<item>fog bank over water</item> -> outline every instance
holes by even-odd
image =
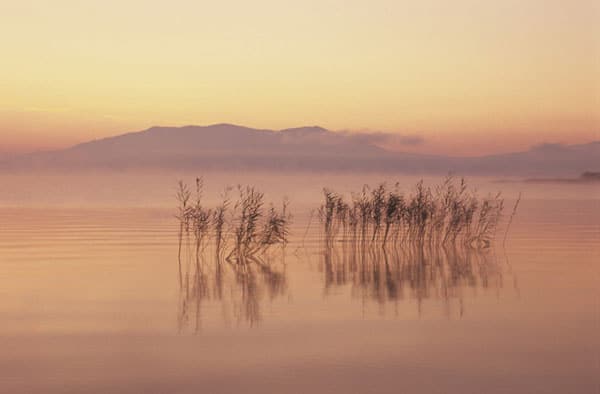
[[[222,192],[227,186],[254,185],[275,202],[285,196],[289,197],[293,212],[308,211],[318,206],[323,201],[322,189],[328,187],[349,196],[364,184],[374,186],[384,181],[391,187],[398,182],[401,190],[408,194],[412,192],[416,183],[422,178],[426,185],[433,186],[440,183],[444,176],[427,176],[378,173],[349,174],[329,173],[312,174],[302,173],[283,174],[279,172],[210,172],[203,171],[156,172],[126,172],[96,171],[83,174],[12,174],[0,173],[0,206],[58,206],[67,207],[90,206],[149,207],[174,207],[177,181],[182,180],[192,185],[198,175],[204,179],[204,201],[211,206],[218,203]],[[510,201],[522,193],[524,198],[549,200],[562,199],[591,200],[600,198],[600,187],[595,183],[566,184],[511,182],[499,182],[497,177],[468,176],[467,181],[482,195],[499,192]]]

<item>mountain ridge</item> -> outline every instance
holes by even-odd
[[[410,153],[387,150],[372,142],[369,134],[334,132],[318,126],[305,126],[278,130],[258,129],[226,123],[203,126],[191,125],[179,127],[154,126],[147,129],[89,141],[56,151],[34,153],[6,159],[0,162],[0,170],[18,171],[32,169],[82,170],[89,169],[158,169],[314,171],[365,171],[438,174],[452,172],[459,174],[506,175],[534,176],[539,175],[575,175],[585,171],[597,171],[600,167],[600,141],[573,145],[551,144],[540,144],[526,151],[471,157],[461,157]]]

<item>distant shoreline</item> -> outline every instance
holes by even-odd
[[[581,184],[596,183],[600,183],[600,172],[592,172],[588,171],[583,173],[577,178],[530,178],[523,180],[523,182],[530,183],[574,183]]]
[[[497,183],[551,183],[574,184],[596,184],[600,183],[600,172],[592,172],[588,171],[583,173],[577,178],[537,178],[515,179],[498,179],[493,182]]]
[[[597,180],[585,180],[578,178],[529,178],[520,182],[531,183],[564,183],[587,184],[591,184],[600,183],[600,180],[596,179]]]

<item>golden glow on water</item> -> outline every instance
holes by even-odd
[[[193,286],[180,288],[177,277],[177,225],[171,208],[56,208],[0,207],[0,332],[2,387],[12,393],[29,392],[162,392],[208,390],[212,392],[269,392],[301,387],[314,392],[327,392],[333,386],[347,392],[376,387],[378,392],[398,392],[398,379],[413,392],[432,392],[442,387],[453,392],[502,392],[507,386],[514,392],[593,392],[598,385],[597,364],[599,227],[598,200],[522,200],[505,250],[499,246],[483,255],[473,256],[468,267],[462,259],[429,258],[424,275],[414,270],[406,253],[399,261],[373,260],[369,270],[354,271],[341,250],[324,253],[314,228],[304,237],[308,215],[304,208],[297,214],[284,265],[275,253],[268,272],[257,267],[251,274],[227,267],[221,285],[217,285],[214,267],[205,260],[204,296],[198,298]]]

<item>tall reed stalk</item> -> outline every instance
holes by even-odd
[[[188,186],[181,181],[179,181],[176,196],[178,203],[177,213],[176,217],[179,221],[178,251],[179,276],[180,284],[183,279],[181,257],[183,237],[189,230],[189,208],[188,204],[191,196]]]

